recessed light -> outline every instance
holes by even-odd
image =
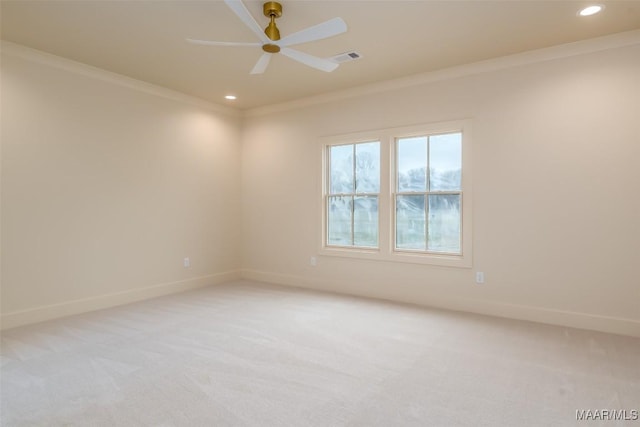
[[[230,100],[235,100],[238,98],[234,95],[227,95],[226,94],[225,99]]]
[[[598,13],[604,9],[604,5],[594,5],[586,7],[579,11],[578,15],[581,16],[589,16]]]

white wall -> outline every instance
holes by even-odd
[[[243,275],[255,279],[375,297],[630,334],[640,336],[640,196],[640,44],[545,61],[322,103],[278,112],[256,111],[243,123],[242,177],[243,199]],[[366,130],[462,119],[473,119],[474,269],[376,262],[319,255],[317,267],[309,266],[309,256],[317,256],[319,241],[319,137]],[[474,271],[485,271],[486,284],[475,285]]]
[[[207,108],[203,103],[172,99],[164,93],[152,94],[144,83],[136,90],[136,83],[118,78],[61,60],[14,48],[2,50],[2,314],[3,328],[237,278],[240,264],[240,175],[239,114]],[[190,257],[191,268],[183,268],[183,257]]]
[[[426,83],[407,85],[383,92],[362,91],[363,95],[338,98],[319,104],[301,102],[291,109],[271,108],[250,112],[242,123],[236,113],[57,60],[2,50],[2,184],[2,324],[4,328],[219,282],[242,276],[266,281],[629,334],[640,336],[640,250],[640,196],[640,43],[628,46],[499,69],[476,67],[475,75],[451,71],[451,77]],[[474,261],[472,269],[388,263],[320,256],[316,267],[309,266],[309,257],[319,255],[319,137],[373,129],[461,119],[473,119]],[[474,271],[485,271],[486,284],[474,284]],[[181,267],[184,256],[191,257],[192,268]]]

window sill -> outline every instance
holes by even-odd
[[[383,251],[379,249],[332,247],[325,247],[320,248],[319,255],[326,256],[347,258],[388,262],[417,264],[459,268],[472,268],[471,255],[444,255],[394,251]]]

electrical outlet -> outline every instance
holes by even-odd
[[[185,268],[189,268],[190,266],[190,259],[189,257],[185,257],[183,260],[183,267]]]
[[[315,267],[317,264],[317,258],[313,256],[311,257],[310,258],[310,265]]]
[[[485,280],[484,273],[482,272],[476,272],[476,283],[479,284],[483,284]]]

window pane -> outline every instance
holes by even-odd
[[[379,193],[380,183],[380,153],[379,142],[372,142],[370,143],[362,143],[356,145],[356,193]]]
[[[461,177],[462,159],[461,155],[462,143],[462,133],[443,134],[429,137],[429,155],[430,191],[457,191],[461,189]]]
[[[426,249],[426,239],[425,224],[426,220],[425,207],[425,195],[398,195],[396,201],[396,247],[399,249]]]
[[[352,246],[351,216],[352,210],[352,196],[332,196],[328,198],[328,244],[333,245]]]
[[[330,185],[329,194],[352,193],[354,188],[353,165],[353,145],[340,145],[330,147]]]
[[[378,196],[367,196],[365,197],[354,197],[354,246],[378,247]]]
[[[427,142],[427,137],[416,137],[412,138],[398,138],[397,147],[398,179],[398,191],[426,191]]]
[[[436,252],[460,253],[460,242],[461,238],[460,231],[461,226],[460,203],[460,195],[430,195],[429,199],[428,250]]]

